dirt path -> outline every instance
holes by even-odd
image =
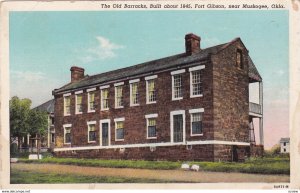
[[[213,172],[206,172],[202,171],[198,172],[177,170],[156,170],[140,169],[118,168],[110,168],[88,167],[68,165],[48,164],[34,164],[18,163],[14,163],[10,165],[14,169],[26,171],[31,171],[51,173],[69,174],[73,174],[93,176],[114,176],[132,178],[138,178],[157,179],[174,181],[197,182],[203,183],[218,182],[289,182],[289,175],[269,175],[253,174],[235,173]]]

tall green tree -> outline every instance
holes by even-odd
[[[31,100],[26,98],[24,99],[20,99],[16,96],[12,97],[9,103],[10,117],[10,136],[12,141],[14,138],[18,138],[19,142],[18,144],[18,148],[20,148],[20,139],[25,136],[26,136],[30,128],[29,120],[30,112]]]
[[[20,139],[28,134],[32,136],[36,136],[40,138],[44,135],[46,134],[48,121],[47,114],[46,112],[38,111],[39,110],[30,109],[31,104],[31,100],[29,99],[20,99],[16,96],[15,96],[11,98],[9,107],[10,109],[10,135],[11,139],[18,138],[18,148],[20,148]]]

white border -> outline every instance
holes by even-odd
[[[155,101],[151,101],[150,103],[149,99],[149,95],[148,91],[149,89],[148,88],[149,86],[148,85],[150,80],[152,80],[158,77],[156,76],[158,75],[154,75],[154,76],[151,77],[153,78],[147,79],[145,77],[146,83],[146,104],[155,104],[157,101],[157,92],[155,93],[156,95],[156,100]],[[154,83],[155,91],[157,91],[157,87],[156,89],[157,85],[156,82]],[[157,77],[154,77],[155,76]]]
[[[174,87],[174,75],[178,75],[181,73],[176,73],[172,75],[172,90],[171,88],[172,92],[172,101],[178,100],[182,100],[183,99],[183,95],[182,97],[175,98]],[[183,84],[183,79],[181,75],[181,88],[183,92],[183,85],[182,82]],[[183,73],[186,71],[184,69],[184,72],[180,72]]]
[[[71,114],[71,93],[69,93],[63,96],[63,106],[64,116],[70,116]],[[66,112],[66,97],[69,97],[70,99],[70,112],[68,115]]]
[[[54,152],[66,151],[75,150],[83,150],[102,149],[106,149],[125,148],[129,148],[146,147],[157,146],[155,147],[169,146],[188,145],[233,145],[246,146],[250,146],[250,143],[244,142],[230,141],[210,140],[205,140],[201,141],[186,141],[186,143],[171,143],[169,142],[153,143],[131,144],[121,145],[100,146],[88,146],[76,147],[60,148],[56,148],[55,147]]]

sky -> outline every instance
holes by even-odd
[[[202,11],[98,11],[58,12],[54,11],[32,12],[10,12],[9,32],[10,38],[10,96],[17,96],[21,98],[31,98],[33,107],[37,106],[52,98],[52,90],[70,82],[70,67],[75,65],[85,68],[86,74],[92,75],[180,53],[185,52],[184,37],[186,33],[193,33],[201,36],[201,48],[204,48],[228,42],[237,37],[241,38],[247,48],[252,59],[263,79],[264,96],[264,122],[265,148],[268,149],[278,142],[280,138],[289,136],[288,125],[288,94],[289,78],[288,11],[284,10],[278,11]],[[256,96],[250,96],[250,100],[255,101]]]

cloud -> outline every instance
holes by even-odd
[[[41,72],[24,71],[11,71],[11,76],[12,76],[11,78],[19,79],[23,81],[30,82],[39,81],[45,79],[45,74]]]
[[[41,72],[27,71],[11,71],[10,74],[10,97],[15,96],[17,96],[21,98],[28,98],[32,100],[32,107],[34,107],[43,103],[52,98],[53,98],[52,94],[52,90],[62,85],[59,81],[60,80],[53,79],[49,79],[46,74]]]
[[[110,40],[102,36],[98,36],[95,38],[97,41],[97,45],[93,47],[86,49],[86,51],[84,51],[84,56],[83,56],[80,58],[83,63],[87,63],[95,61],[108,59],[113,58],[117,56],[115,51],[121,49],[125,48],[124,47],[123,45],[119,45],[110,41]]]
[[[201,40],[201,44],[205,45],[205,47],[208,47],[217,45],[221,43],[221,41],[217,38],[213,37],[213,38],[206,37],[208,38],[203,38],[203,40]]]

